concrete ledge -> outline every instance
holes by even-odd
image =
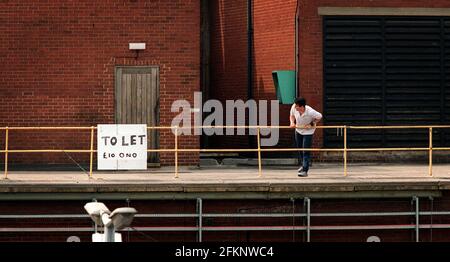
[[[256,158],[245,159],[239,158],[227,158],[222,160],[222,165],[227,166],[258,166],[258,159]],[[262,165],[267,166],[293,166],[297,165],[297,159],[293,158],[271,158],[269,159],[262,159],[261,161]]]
[[[296,166],[298,161],[296,159],[292,158],[282,158],[278,159],[262,159],[262,165],[267,166]],[[247,164],[249,165],[256,166],[258,165],[258,159],[249,159]]]
[[[119,172],[97,171],[93,173],[94,179],[89,178],[84,172],[29,172],[21,171],[8,173],[8,179],[0,179],[0,199],[6,200],[27,199],[84,199],[94,197],[104,197],[147,199],[189,199],[197,197],[216,199],[262,198],[317,197],[324,198],[359,197],[374,197],[422,195],[437,196],[450,189],[450,165],[446,164],[433,165],[433,177],[428,175],[428,166],[421,164],[388,165],[365,163],[348,165],[348,175],[344,177],[342,165],[325,164],[317,163],[310,169],[309,176],[301,178],[297,176],[297,166],[281,166],[263,167],[260,177],[257,166],[205,168],[192,168],[180,167],[179,177],[175,179],[173,166],[143,171],[127,171]]]
[[[219,164],[217,160],[215,159],[209,158],[207,159],[200,159],[199,163],[200,167],[209,166],[219,166]]]
[[[276,183],[267,182],[243,183],[184,183],[176,185],[172,184],[132,184],[112,183],[104,185],[97,185],[49,184],[16,184],[0,185],[0,194],[9,193],[144,193],[148,193],[161,192],[169,194],[173,193],[194,192],[215,192],[219,193],[226,192],[275,192],[279,193],[300,192],[344,192],[377,191],[433,191],[446,190],[450,187],[450,183],[443,183],[438,181],[418,183],[417,182],[403,183],[379,183],[358,185],[353,183],[288,183]]]
[[[229,165],[233,166],[242,165],[247,165],[248,163],[248,159],[240,158],[224,158],[222,161],[222,165],[229,166]]]
[[[91,201],[92,199],[103,200],[194,200],[198,198],[207,199],[236,199],[240,200],[245,199],[301,199],[307,197],[314,199],[344,199],[367,198],[400,198],[425,197],[442,197],[442,191],[432,191],[422,190],[416,191],[410,190],[408,191],[371,191],[325,192],[234,192],[174,192],[170,193],[166,192],[143,192],[139,193],[133,192],[109,193],[94,193],[96,192],[87,193],[20,193],[8,194],[0,193],[0,201],[46,200],[80,200]]]

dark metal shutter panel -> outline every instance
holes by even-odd
[[[443,122],[447,124],[450,123],[450,18],[446,18],[443,22],[443,41],[444,49],[443,60],[444,90],[442,98],[444,106],[444,109],[442,113],[442,118]],[[442,137],[444,146],[449,147],[450,145],[450,130],[446,130],[443,132]]]
[[[385,89],[386,95],[384,102],[386,106],[386,125],[417,125],[440,124],[441,66],[441,23],[440,18],[388,18],[384,19],[385,55],[386,59],[385,63],[386,81]],[[428,130],[417,129],[415,130],[387,130],[384,146],[400,147],[425,146],[429,145]]]
[[[381,20],[367,17],[355,18],[333,18],[329,17],[324,20],[324,77],[324,91],[325,95],[324,108],[324,117],[326,125],[349,125],[350,122],[362,125],[382,125],[382,43]],[[377,146],[381,138],[380,131],[352,130],[350,136],[349,145],[364,144],[368,146]],[[336,130],[325,130],[325,146],[330,147],[342,147],[342,137],[336,136]]]
[[[443,18],[413,17],[324,17],[324,102],[325,124],[330,125],[336,124],[357,125],[414,125],[443,124],[449,122],[449,112],[450,96],[446,74],[450,67],[449,54],[445,53],[450,47],[449,39],[450,25]],[[427,130],[352,130],[349,134],[349,147],[399,147],[426,146],[428,142]],[[325,147],[342,147],[342,138],[336,136],[336,131],[328,130],[325,134]],[[436,130],[434,134],[434,144],[446,144],[449,140],[448,132],[441,134]]]

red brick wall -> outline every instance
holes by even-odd
[[[225,101],[238,99],[247,100],[247,10],[247,5],[246,1],[238,0],[211,0],[210,5],[211,50],[210,59],[210,91],[211,99],[216,99],[222,102],[225,107]],[[221,136],[211,138],[212,148],[223,147],[221,148],[247,147],[248,138],[245,136]],[[224,125],[226,124],[224,115]]]
[[[101,123],[114,123],[114,67],[121,65],[155,65],[160,67],[160,125],[169,125],[176,114],[170,112],[171,103],[177,99],[193,100],[193,92],[199,90],[200,59],[200,0],[166,1],[103,1],[0,1],[0,60],[0,126],[89,126]],[[30,147],[52,148],[43,144],[49,142],[65,148],[73,149],[88,146],[89,136],[75,140],[65,133],[51,138],[43,134],[32,136],[19,135],[14,143],[10,143],[11,148]],[[55,154],[51,157],[35,154],[27,156],[27,163],[36,162],[66,162],[67,156]],[[139,54],[139,59],[134,59],[134,53],[128,50],[128,42],[145,42],[148,48]],[[160,143],[162,148],[173,147],[173,135],[162,131]],[[198,147],[199,143],[198,137],[193,136],[181,139],[181,147]],[[180,159],[182,163],[198,163],[198,153],[182,155]],[[161,155],[161,164],[169,164],[173,159],[173,153]],[[11,161],[24,162],[18,156],[10,155]],[[81,139],[87,139],[87,143],[80,144]],[[3,147],[3,131],[0,135]]]
[[[335,0],[319,0],[315,1],[299,1],[300,20],[299,23],[299,49],[300,55],[299,64],[300,68],[299,75],[300,92],[313,106],[317,106],[318,110],[322,111],[323,107],[323,52],[322,17],[318,15],[318,7],[394,7],[429,8],[450,8],[450,2],[444,0],[432,1],[432,2],[417,0],[406,1],[402,0],[380,0],[376,1],[354,0],[337,1]],[[322,140],[320,135],[318,140]]]
[[[254,15],[253,19],[254,27],[254,84],[253,86],[255,99],[262,100],[277,100],[272,77],[272,71],[279,70],[295,70],[295,22],[296,0],[278,0],[274,1],[266,0],[254,0]],[[279,146],[286,147],[291,147],[293,144],[293,130],[282,129],[280,132],[280,139]],[[289,115],[290,105],[284,105],[280,104],[279,125],[285,126],[289,125]]]
[[[235,100],[240,99],[247,101],[247,1],[225,0],[215,0],[211,2],[211,90],[212,98],[222,101],[229,99]],[[262,0],[253,0],[253,9],[254,42],[253,51],[253,80],[253,93],[255,101],[276,99],[272,76],[272,70],[295,70],[294,50],[295,46],[295,20],[296,0],[278,0],[274,1]],[[248,147],[248,138],[242,137],[221,137],[216,146],[227,147]],[[288,111],[290,106],[280,105],[280,124],[288,126]],[[292,131],[279,136],[284,143],[291,145]]]
[[[318,14],[318,7],[389,7],[446,8],[450,7],[450,2],[444,0],[429,2],[417,0],[409,1],[388,1],[383,0],[377,1],[354,0],[348,1],[323,0],[313,1],[297,0],[282,1],[254,0],[253,20],[254,24],[254,46],[253,50],[254,68],[254,99],[275,99],[275,91],[271,75],[272,70],[295,70],[295,14],[297,2],[299,3],[299,94],[307,99],[308,104],[323,113],[323,85],[322,44],[323,40],[322,31],[322,18]],[[213,41],[211,46],[212,76],[213,81],[211,87],[216,98],[220,100],[229,99],[246,99],[247,77],[246,72],[247,54],[246,1],[215,0],[212,9],[212,21]],[[280,125],[288,125],[288,106],[280,105]],[[287,131],[281,134],[279,144],[285,146],[291,145],[292,133]],[[235,141],[224,138],[221,142],[222,146],[229,147],[240,145]],[[315,137],[314,146],[322,146],[322,133],[320,129]]]

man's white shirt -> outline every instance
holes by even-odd
[[[305,111],[303,114],[299,114],[301,113],[295,109],[295,104],[293,104],[290,111],[290,116],[294,116],[296,121],[296,125],[299,126],[303,126],[311,124],[311,122],[315,119],[320,119],[322,118],[322,114],[315,110],[311,107],[307,105],[305,107]],[[315,130],[315,128],[306,129],[304,128],[296,128],[296,132],[297,132],[302,135],[310,135],[314,134]]]

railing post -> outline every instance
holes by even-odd
[[[203,199],[199,198],[197,200],[197,204],[198,222],[198,242],[202,242],[202,225],[203,211],[202,200]]]
[[[262,175],[262,167],[261,152],[260,135],[260,127],[258,127],[257,130],[257,138],[258,154],[258,174],[260,178]]]
[[[8,166],[8,149],[9,129],[10,128],[6,127],[5,132],[5,175],[4,179],[9,179],[7,178]]]
[[[433,160],[432,159],[433,143],[432,127],[430,127],[429,130],[429,176],[432,176],[432,164]]]
[[[416,222],[415,231],[415,240],[416,242],[420,242],[419,234],[420,224],[419,216],[420,214],[419,203],[419,199],[416,195],[415,197],[414,195],[413,200],[415,204],[415,218]]]
[[[291,197],[290,200],[292,203],[292,242],[295,242],[295,198],[293,197]]]
[[[94,145],[94,126],[91,126],[91,132],[90,149],[90,165],[89,178],[92,178],[93,170],[93,161]]]
[[[310,202],[310,198],[306,197],[305,196],[304,203],[306,211],[306,241],[309,242],[310,242],[310,237],[311,227],[310,229],[311,221],[311,217]]]
[[[347,176],[347,126],[344,126],[344,150],[343,154],[344,160],[344,176]]]
[[[175,178],[179,178],[178,169],[178,126],[175,126]]]

